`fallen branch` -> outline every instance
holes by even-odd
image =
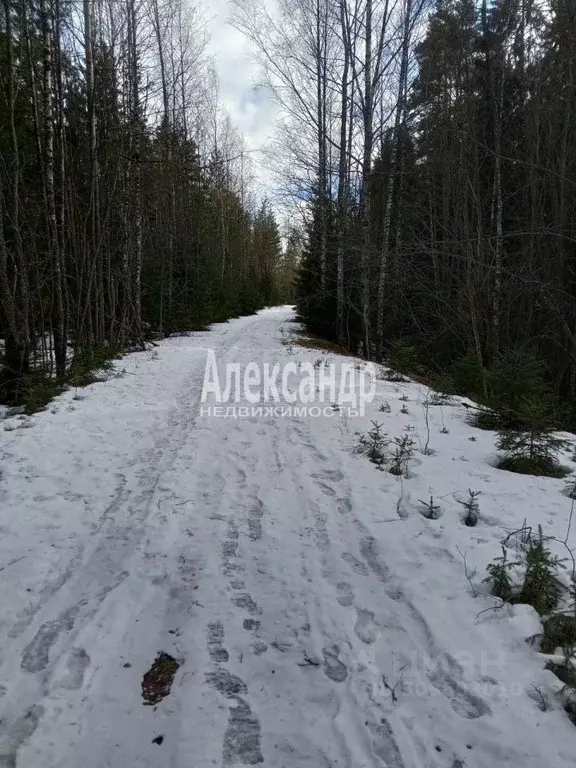
[[[5,565],[1,567],[0,568],[0,572],[24,559],[25,559],[26,556],[22,556],[20,557],[15,559],[11,561]]]

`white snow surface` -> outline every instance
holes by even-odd
[[[531,640],[541,632],[538,616],[527,606],[497,609],[483,582],[487,564],[501,553],[500,541],[524,521],[564,540],[572,507],[560,480],[517,475],[494,468],[494,434],[470,427],[462,402],[429,408],[431,455],[424,455],[426,386],[379,380],[376,396],[363,417],[282,418],[267,416],[232,420],[200,416],[199,401],[208,348],[222,361],[279,363],[338,359],[334,354],[282,343],[297,330],[291,308],[277,308],[159,344],[153,352],[131,354],[115,364],[119,376],[61,396],[42,414],[4,419],[0,437],[0,767],[5,768],[203,768],[233,765],[262,765],[266,768],[562,768],[576,765],[576,731],[554,695],[559,685]],[[409,478],[402,480],[377,468],[353,450],[375,419],[392,438],[410,432],[417,446]],[[169,696],[155,706],[143,705],[141,680],[160,651],[180,662]],[[460,503],[469,488],[480,492],[481,520],[475,529],[464,526]],[[424,518],[419,501],[433,496],[442,509],[438,521]],[[548,712],[539,709],[536,687],[549,702]],[[385,399],[392,412],[378,411]]]

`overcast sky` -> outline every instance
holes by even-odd
[[[273,134],[276,118],[276,108],[265,89],[259,88],[259,68],[253,57],[253,50],[250,43],[245,36],[233,28],[228,22],[231,12],[230,0],[204,0],[212,37],[209,49],[219,76],[220,84],[220,101],[230,115],[234,123],[245,137],[247,146],[251,152],[260,187],[259,195],[272,193],[270,176],[264,167],[262,155],[253,151],[263,149],[269,137]]]

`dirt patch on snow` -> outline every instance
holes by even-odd
[[[142,681],[142,694],[145,705],[154,705],[158,703],[168,696],[176,673],[180,665],[172,656],[163,652],[160,652],[151,667],[145,674]]]

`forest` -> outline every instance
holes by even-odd
[[[197,328],[279,302],[284,270],[279,228],[269,202],[255,199],[250,155],[245,151],[244,140],[218,102],[218,82],[206,50],[207,37],[200,10],[182,0],[83,0],[3,0],[0,10],[0,335],[4,342],[0,387],[0,403],[23,403],[44,390],[47,398],[58,382],[81,381],[93,366],[121,350],[142,346],[146,340]]]
[[[372,360],[392,359],[413,374],[442,379],[444,388],[486,397],[490,372],[503,364],[532,372],[571,413],[576,391],[575,221],[576,141],[576,0],[536,3],[530,0],[294,0],[233,0],[230,21],[249,39],[260,62],[262,84],[277,101],[280,118],[267,154],[279,189],[274,205],[254,194],[254,167],[242,136],[219,103],[217,78],[206,51],[207,39],[200,9],[182,0],[4,0],[0,12],[0,334],[4,339],[0,402],[21,402],[34,387],[80,376],[102,358],[167,334],[185,331],[293,298],[292,275],[298,260],[297,301],[299,314],[312,331]],[[282,209],[288,235],[281,239],[276,211]]]
[[[536,3],[531,0],[438,0],[433,4],[417,0],[283,0],[283,20],[268,12],[262,0],[238,0],[236,22],[255,42],[267,80],[284,109],[285,119],[277,139],[284,165],[277,170],[284,180],[284,196],[305,212],[307,238],[298,287],[298,311],[312,330],[376,361],[391,356],[415,373],[449,376],[452,388],[482,396],[489,372],[506,358],[508,366],[538,369],[556,397],[569,404],[576,392],[576,194],[576,2],[569,0]]]

